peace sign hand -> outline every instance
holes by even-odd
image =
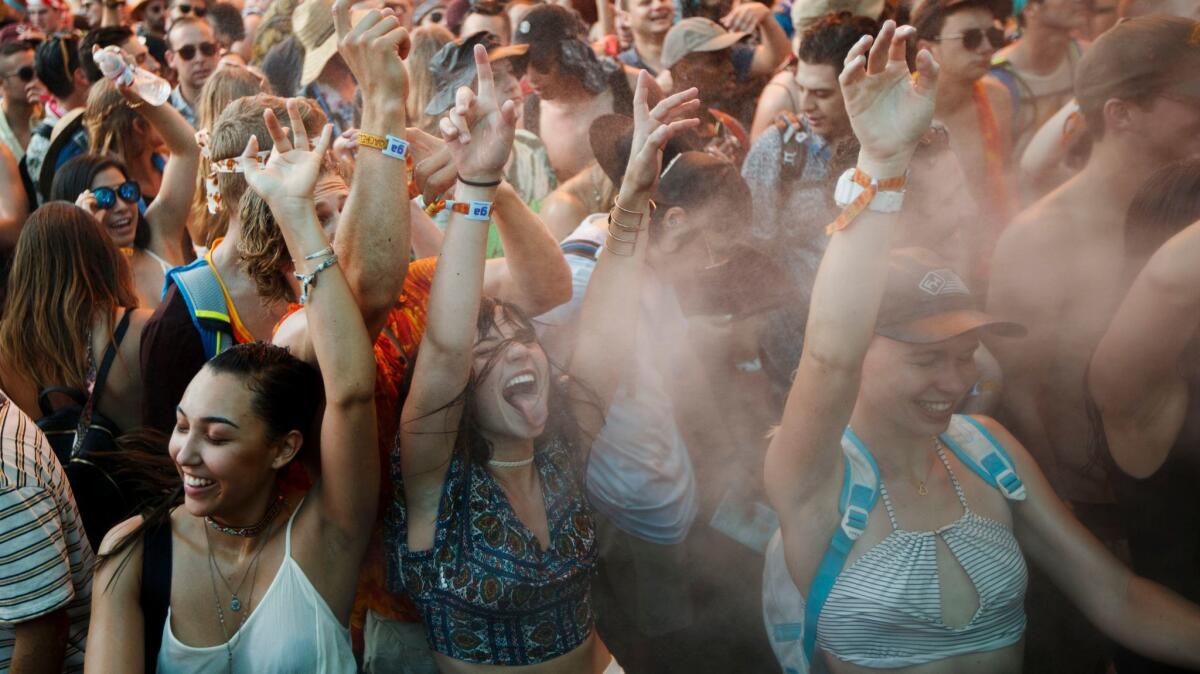
[[[497,98],[488,52],[482,45],[475,45],[474,52],[478,82],[478,95],[467,87],[461,87],[456,94],[455,106],[438,123],[459,175],[473,181],[488,182],[500,179],[511,152],[517,117],[515,103],[510,100],[500,102]]]
[[[240,158],[247,184],[278,214],[282,210],[295,207],[312,207],[314,189],[321,170],[322,159],[332,143],[332,125],[326,124],[315,147],[310,149],[309,139],[299,109],[299,99],[293,98],[286,101],[292,135],[295,139],[294,146],[271,109],[264,110],[264,119],[274,146],[264,166],[260,162],[257,136],[251,136]]]
[[[633,103],[634,127],[629,160],[621,187],[621,193],[628,199],[649,195],[655,189],[661,170],[662,150],[675,134],[699,124],[699,119],[693,116],[700,106],[697,89],[693,88],[674,94],[661,100],[651,109],[647,103],[654,84],[651,76],[644,70],[639,73]]]
[[[860,167],[874,178],[883,179],[902,175],[919,141],[929,128],[932,121],[939,67],[929,52],[923,49],[917,56],[915,77],[910,75],[905,55],[905,43],[915,37],[915,29],[910,26],[897,27],[894,21],[885,22],[877,37],[865,36],[848,52],[839,80],[852,127],[861,145]]]

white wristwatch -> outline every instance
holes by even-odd
[[[844,208],[854,202],[867,188],[854,181],[855,169],[851,168],[846,171],[839,177],[836,187],[834,197],[836,204],[840,207]],[[866,209],[878,213],[896,213],[900,211],[904,202],[905,190],[888,190],[886,191],[877,191],[871,202],[867,205]]]

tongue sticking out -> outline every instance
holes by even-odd
[[[546,424],[548,412],[546,406],[539,404],[539,398],[535,385],[531,383],[511,387],[504,393],[505,400],[520,413],[525,421],[531,428],[540,429]]]

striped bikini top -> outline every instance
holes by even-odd
[[[831,590],[818,621],[816,639],[819,647],[838,659],[863,667],[892,668],[918,665],[967,653],[995,650],[1018,642],[1024,633],[1026,618],[1023,604],[1028,578],[1025,560],[1009,526],[972,512],[940,444],[936,450],[950,477],[964,512],[958,520],[935,531],[907,531],[900,528],[886,486],[880,481],[880,492],[894,531],[843,570]],[[980,603],[977,612],[966,625],[954,628],[943,623],[937,562],[937,541],[940,537],[974,585]]]

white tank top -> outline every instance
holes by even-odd
[[[186,645],[177,640],[171,630],[171,609],[167,615],[156,670],[161,674],[224,674],[228,672],[262,674],[352,674],[357,671],[348,627],[343,627],[291,555],[290,538],[292,524],[299,509],[299,505],[289,519],[285,535],[285,553],[278,572],[257,606],[228,643],[232,648],[232,670],[225,644],[199,648]]]

